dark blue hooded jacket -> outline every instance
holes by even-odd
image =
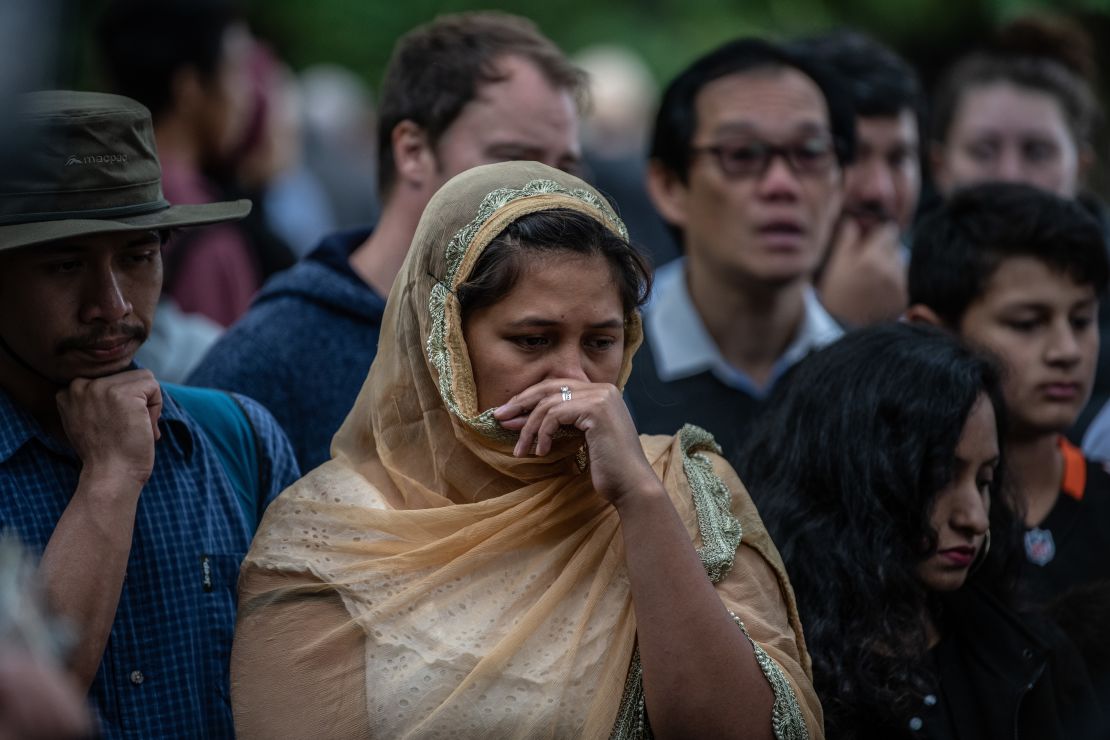
[[[349,267],[348,256],[370,235],[368,230],[332,234],[299,264],[272,277],[261,289],[248,312],[223,335],[188,378],[188,385],[212,387],[237,392],[257,400],[270,411],[285,430],[293,446],[302,471],[307,472],[330,458],[330,441],[355,402],[376,353],[385,302]]]

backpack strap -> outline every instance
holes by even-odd
[[[244,513],[255,526],[259,520],[259,498],[263,489],[258,434],[240,402],[230,393],[216,389],[198,388],[169,383],[161,383],[163,390],[188,413],[204,431],[213,446],[230,481]]]

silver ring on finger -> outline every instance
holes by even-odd
[[[562,401],[566,402],[572,400],[572,393],[569,387],[565,385],[560,387],[561,397]]]

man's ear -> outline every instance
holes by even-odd
[[[412,189],[419,189],[434,181],[438,166],[432,146],[424,129],[413,121],[406,119],[395,125],[391,133],[391,143],[396,175],[396,180],[399,185]]]
[[[909,323],[926,324],[942,328],[948,328],[946,324],[932,308],[920,303],[915,303],[908,307],[904,313],[902,319]]]
[[[687,186],[671,169],[654,159],[648,162],[646,183],[649,196],[656,209],[666,222],[680,229],[686,226],[688,190]]]

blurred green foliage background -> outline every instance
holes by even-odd
[[[952,59],[973,48],[1005,21],[1026,13],[1048,13],[1075,19],[1092,36],[1096,67],[1104,71],[1096,85],[1103,101],[1110,100],[1110,44],[1099,43],[1110,38],[1110,0],[1070,0],[1054,2],[1023,0],[653,0],[502,0],[482,5],[472,0],[236,0],[257,36],[263,39],[296,70],[317,63],[340,64],[361,76],[376,92],[395,40],[406,31],[441,14],[466,10],[497,9],[529,17],[569,55],[596,44],[620,44],[641,55],[661,85],[693,59],[726,40],[750,34],[780,38],[811,34],[838,27],[851,27],[867,32],[896,49],[917,68],[927,93]],[[54,82],[60,86],[81,89],[105,89],[91,37],[105,0],[61,0],[63,29]],[[1088,187],[1110,198],[1110,139],[1104,126],[1094,141],[1098,166],[1088,175]]]
[[[253,28],[297,69],[320,61],[347,65],[376,89],[395,39],[414,26],[443,13],[482,8],[499,9],[530,17],[563,48],[571,53],[597,43],[623,43],[643,55],[659,80],[664,81],[700,53],[727,39],[750,34],[785,36],[810,33],[838,26],[855,26],[891,44],[919,67],[927,83],[954,54],[968,49],[994,26],[1012,16],[1032,10],[1049,10],[1079,18],[1099,38],[1110,38],[1110,0],[1077,0],[1065,3],[1030,2],[1026,0],[626,0],[515,0],[479,4],[469,0],[247,0],[241,3]],[[73,83],[96,84],[97,68],[85,31],[93,27],[102,2],[82,2],[73,17],[72,41],[61,75]]]

